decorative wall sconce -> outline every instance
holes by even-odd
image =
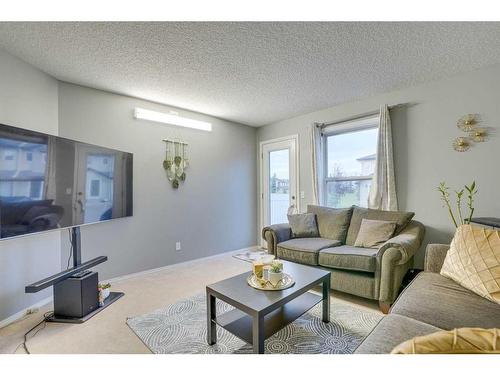
[[[460,118],[457,122],[457,127],[462,131],[468,134],[468,136],[462,136],[455,139],[452,144],[455,151],[462,152],[469,150],[473,142],[476,143],[484,142],[487,138],[488,134],[487,128],[477,126],[481,122],[479,114],[467,114]]]
[[[455,151],[462,152],[469,150],[470,146],[470,144],[467,139],[468,138],[463,137],[459,137],[455,139],[453,143],[453,147]]]
[[[487,135],[487,130],[484,128],[477,128],[469,132],[471,139],[475,142],[483,142],[485,141],[488,134]]]
[[[178,189],[180,181],[185,181],[186,177],[186,173],[185,170],[189,167],[188,150],[188,144],[179,140],[173,139],[166,139],[162,140],[166,143],[166,156],[163,162],[163,167],[166,171],[167,177],[172,184],[173,189]]]
[[[480,119],[479,114],[468,114],[463,116],[459,119],[457,123],[457,127],[461,130],[465,132],[469,132],[473,130],[477,125],[480,121]]]

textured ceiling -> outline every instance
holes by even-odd
[[[378,93],[444,77],[500,62],[500,23],[213,23],[84,23],[70,22],[66,23],[0,23],[0,45],[13,54],[61,80],[115,92],[188,109],[245,124],[258,126]]]

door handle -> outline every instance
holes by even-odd
[[[80,210],[81,212],[85,212],[85,208],[82,200],[80,199],[78,199],[77,202],[80,206]]]

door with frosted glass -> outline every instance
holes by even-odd
[[[287,215],[288,211],[298,211],[297,186],[297,138],[294,137],[283,140],[266,142],[261,144],[262,171],[261,182],[262,216],[262,222],[263,226],[288,222]]]

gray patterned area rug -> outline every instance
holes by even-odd
[[[241,354],[252,353],[252,347],[224,329],[217,327],[217,344],[210,346],[206,343],[206,305],[205,294],[199,294],[190,298],[182,300],[165,308],[140,316],[128,319],[127,324],[152,352],[156,354],[191,354],[234,353]],[[297,320],[287,326],[265,341],[265,352],[280,354],[290,353],[299,354],[314,354],[318,353],[345,354],[352,353],[378,322],[381,318],[380,314],[334,300],[331,305],[331,323],[323,323],[321,319],[321,304],[316,306]],[[224,302],[217,300],[217,315],[234,308]]]

